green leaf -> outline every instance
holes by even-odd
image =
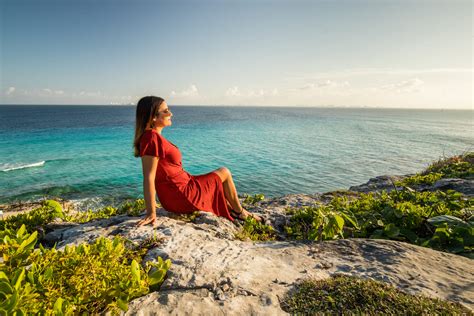
[[[4,281],[0,281],[0,292],[4,293],[5,294],[11,294],[13,293],[13,289],[10,284]]]
[[[34,273],[30,271],[27,273],[27,277],[29,281],[31,284],[35,284],[35,282]]]
[[[398,218],[402,218],[403,216],[403,211],[397,208],[396,207],[393,211],[394,215]]]
[[[3,308],[10,314],[12,313],[18,302],[18,295],[16,291],[14,291],[12,295],[3,302],[2,307]]]
[[[392,238],[394,238],[398,236],[400,232],[399,228],[394,224],[392,222],[384,227],[384,233],[387,237]]]
[[[125,312],[129,311],[128,310],[128,304],[124,301],[120,299],[117,299],[117,304],[120,309]]]
[[[14,288],[17,290],[19,290],[21,283],[24,280],[25,276],[25,270],[26,269],[22,268],[16,272],[14,277],[12,280],[13,285],[14,283]]]
[[[62,207],[59,202],[58,202],[54,200],[48,200],[44,202],[44,206],[46,206],[52,208],[54,211],[54,215],[59,217],[63,218],[64,215],[63,214]]]
[[[361,229],[360,228],[358,224],[356,219],[352,216],[343,212],[338,213],[343,217],[345,221],[349,222],[354,228],[359,229]]]
[[[375,231],[371,234],[370,238],[377,239],[382,238],[384,233],[385,232],[381,229],[376,229],[378,230],[373,230]]]
[[[449,215],[442,215],[434,217],[428,219],[427,221],[434,226],[437,227],[445,223],[451,226],[461,225],[465,226],[469,225],[468,223],[457,217]]]
[[[22,316],[26,315],[24,311],[21,309],[15,311],[15,316]]]
[[[63,304],[64,300],[62,298],[58,298],[54,304],[53,309],[54,313],[58,316],[62,316],[64,314],[63,311]]]
[[[344,219],[340,216],[337,214],[333,214],[335,221],[337,225],[338,230],[342,230],[344,225]]]
[[[136,260],[133,260],[131,264],[131,272],[134,280],[137,280],[135,281],[140,282],[140,269],[139,265]]]
[[[26,228],[25,224],[22,224],[22,225],[18,231],[17,230],[16,237],[19,238],[26,232]]]
[[[6,272],[0,271],[0,280],[4,280],[9,281],[9,280],[6,274],[4,273]]]
[[[171,260],[169,259],[168,258],[165,262],[164,267],[163,267],[166,271],[170,269],[171,265]]]
[[[158,256],[157,259],[159,268],[160,267],[164,266],[163,265],[163,259],[162,258]]]
[[[45,272],[44,275],[44,280],[46,281],[50,279],[52,277],[53,273],[53,269],[50,267],[48,267]]]
[[[400,230],[400,234],[407,238],[411,243],[416,243],[418,239],[418,237],[415,232],[414,232],[410,230],[405,228],[401,228]]]
[[[460,245],[456,246],[452,246],[448,247],[449,252],[454,253],[460,253],[464,251],[465,250],[463,246],[459,246]]]
[[[149,275],[149,281],[150,285],[154,285],[163,281],[164,277],[166,273],[166,271],[162,270],[157,270],[155,271]]]
[[[28,238],[22,242],[20,246],[17,250],[17,253],[20,253],[24,251],[22,250],[33,248],[37,240],[37,231],[33,232]]]

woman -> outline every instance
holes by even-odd
[[[138,226],[150,224],[154,227],[157,226],[155,193],[157,194],[161,204],[167,211],[179,213],[189,213],[197,210],[211,212],[219,216],[226,217],[233,222],[233,216],[241,219],[245,219],[250,216],[261,222],[261,218],[245,210],[240,204],[235,186],[230,172],[227,168],[223,167],[204,175],[192,176],[183,169],[181,159],[181,154],[177,146],[165,139],[161,134],[165,127],[172,125],[172,113],[163,99],[155,96],[147,96],[139,100],[136,111],[136,123],[134,143],[134,157],[141,157],[142,161],[144,198],[146,206],[146,217],[138,222]]]

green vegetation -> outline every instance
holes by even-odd
[[[17,231],[6,229],[0,232],[0,250],[3,260],[0,264],[0,313],[9,315],[46,314],[67,315],[71,314],[90,313],[95,314],[107,311],[116,314],[121,310],[126,311],[130,300],[148,293],[159,288],[171,264],[170,259],[164,262],[159,256],[156,263],[147,262],[145,267],[139,265],[145,252],[141,247],[132,247],[122,238],[116,237],[112,240],[101,237],[92,244],[82,244],[78,246],[66,246],[64,250],[46,249],[41,245],[35,250],[34,248],[37,242],[37,232],[28,234],[24,224]]]
[[[90,209],[84,212],[77,212],[73,214],[69,214],[65,216],[65,220],[69,222],[84,223],[88,222],[92,220],[100,219],[109,218],[113,216],[126,214],[130,216],[139,216],[141,212],[145,209],[145,203],[143,199],[138,199],[134,201],[127,201],[125,202],[117,208],[110,206],[106,206],[95,211],[91,210]]]
[[[183,214],[179,215],[179,219],[184,221],[187,222],[195,222],[196,218],[200,216],[200,211],[194,211],[194,212],[187,214]]]
[[[419,174],[412,176],[406,178],[401,181],[397,181],[395,185],[404,186],[409,186],[425,184],[426,185],[431,185],[442,178],[443,178],[443,174],[439,173],[430,173],[425,175]]]
[[[237,238],[241,240],[264,241],[276,240],[276,232],[272,226],[266,225],[257,221],[253,218],[249,216],[245,220],[243,225],[241,229],[235,236]]]
[[[357,198],[335,197],[329,204],[313,207],[305,207],[297,209],[287,209],[291,216],[289,224],[285,228],[286,233],[292,238],[298,239],[321,240],[355,237],[380,238],[398,240],[466,256],[473,257],[474,243],[474,199],[468,199],[460,193],[453,191],[419,192],[406,188],[404,190],[378,193],[362,194]]]
[[[92,220],[108,218],[112,216],[124,214],[131,216],[138,216],[145,208],[144,199],[138,199],[134,201],[127,201],[117,208],[111,206],[107,206],[95,211],[90,210],[83,212],[77,212],[73,213],[63,210],[61,206],[57,201],[51,200],[44,201],[42,206],[29,212],[16,215],[0,221],[0,230],[9,229],[15,230],[20,228],[24,224],[28,231],[34,231],[58,218],[65,221],[69,222],[84,223]]]
[[[470,152],[465,154],[439,160],[431,164],[425,171],[397,182],[396,184],[402,186],[407,186],[423,184],[433,184],[440,179],[445,178],[451,178],[474,179],[474,152]]]
[[[420,296],[415,296],[404,293],[395,288],[383,283],[371,280],[365,280],[348,276],[337,275],[325,280],[307,280],[296,286],[295,290],[284,298],[281,304],[283,310],[291,314],[302,314],[306,315],[323,314],[345,314],[392,315],[404,314],[415,315],[473,315],[470,310],[456,303],[452,303]]]
[[[243,203],[247,204],[251,204],[253,205],[259,202],[264,200],[264,195],[262,194],[256,194],[252,196],[247,194],[244,194],[244,198]]]
[[[138,216],[145,207],[143,200],[127,201],[117,208],[106,206],[96,211],[74,212],[64,211],[59,203],[53,200],[46,200],[42,206],[26,213],[16,215],[0,221],[0,255],[4,258],[0,265],[0,314],[52,314],[63,315],[87,313],[94,314],[108,312],[116,315],[120,310],[127,311],[128,302],[132,299],[147,294],[151,290],[157,290],[163,281],[170,266],[170,259],[164,262],[159,256],[156,263],[148,262],[143,268],[140,264],[149,249],[159,246],[161,241],[155,236],[145,240],[139,245],[135,245],[120,237],[116,237],[112,240],[101,237],[92,244],[84,244],[77,246],[66,246],[64,250],[48,249],[39,244],[39,249],[35,249],[38,239],[38,229],[55,220],[83,223],[122,214]]]
[[[57,218],[63,219],[65,216],[62,209],[61,205],[57,202],[52,200],[47,200],[42,204],[44,205],[31,211],[26,213],[24,213],[9,217],[4,220],[0,220],[0,230],[10,229],[14,230],[19,229],[23,225],[25,225],[28,231],[32,231],[52,221]]]

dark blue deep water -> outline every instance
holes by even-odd
[[[192,174],[206,173],[221,166],[226,166],[232,171],[239,193],[263,193],[267,196],[276,196],[291,193],[313,193],[345,188],[362,183],[375,176],[385,174],[405,174],[419,171],[438,158],[474,149],[473,111],[326,108],[234,107],[170,106],[174,114],[173,125],[163,131],[163,135],[179,147],[182,152],[184,168]],[[133,158],[132,147],[135,108],[123,106],[0,106],[0,202],[34,199],[47,195],[59,196],[70,199],[139,197],[141,193],[141,167],[139,159]]]

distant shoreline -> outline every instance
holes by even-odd
[[[301,109],[307,109],[311,108],[318,109],[347,109],[351,110],[355,109],[366,110],[402,110],[413,111],[417,110],[428,111],[465,111],[474,112],[474,109],[464,108],[419,108],[397,107],[383,107],[361,106],[330,106],[332,105],[325,106],[297,105],[293,106],[289,105],[217,105],[181,105],[169,104],[173,107],[188,107],[192,108],[199,107],[214,107],[237,108],[247,107],[252,108],[278,108]],[[135,107],[137,104],[0,104],[0,107],[5,106],[26,107],[30,106],[34,107],[38,106],[39,107],[89,107]]]

